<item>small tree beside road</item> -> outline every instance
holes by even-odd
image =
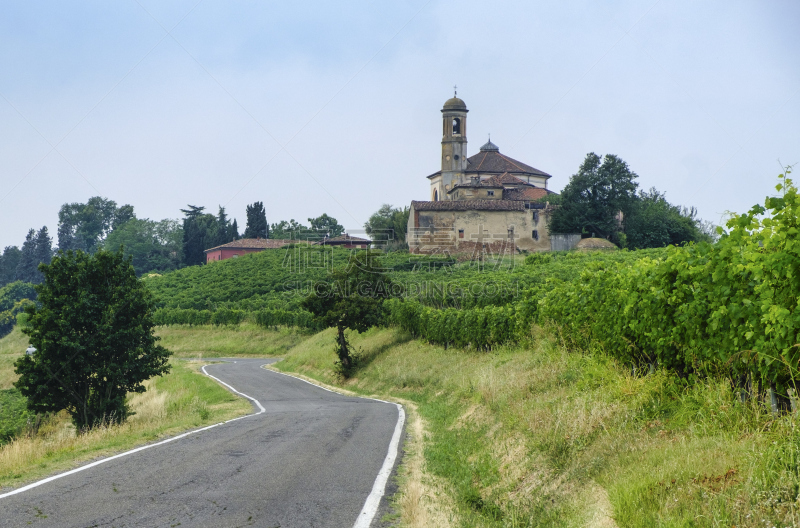
[[[137,278],[130,260],[123,257],[123,253],[100,250],[92,256],[81,251],[62,253],[55,257],[49,265],[40,265],[45,281],[36,287],[39,306],[27,307],[28,321],[23,329],[37,353],[20,357],[15,363],[15,371],[20,376],[15,385],[28,400],[28,408],[37,413],[67,411],[80,432],[98,425],[122,422],[130,415],[125,399],[128,392],[144,393],[143,380],[169,372],[169,351],[157,344],[158,338],[154,336],[150,293]]]
[[[345,329],[354,330],[361,333],[378,324],[381,319],[384,300],[392,296],[392,283],[376,261],[376,257],[365,251],[355,255],[347,267],[332,271],[329,282],[318,284],[314,291],[302,303],[303,307],[315,315],[324,326],[337,328],[335,350],[338,358],[337,369],[345,378],[350,374],[354,366],[354,359],[351,354],[351,347],[345,335]]]

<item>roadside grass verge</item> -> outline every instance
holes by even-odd
[[[76,467],[82,463],[106,456],[192,429],[251,413],[253,408],[249,402],[236,396],[213,380],[198,372],[203,362],[172,361],[172,371],[166,376],[153,378],[145,382],[147,392],[129,395],[129,403],[135,414],[122,425],[96,428],[79,436],[65,411],[48,417],[40,423],[29,426],[8,443],[0,446],[0,488],[15,487],[44,476]]]
[[[17,377],[12,364],[28,348],[28,340],[17,325],[10,334],[0,339],[0,488],[18,485],[55,472],[72,468],[81,463],[192,429],[246,414],[252,411],[251,403],[232,394],[218,383],[199,372],[202,362],[173,360],[171,374],[146,381],[147,392],[128,396],[130,406],[135,413],[122,425],[98,428],[78,436],[66,412],[44,417],[32,415],[25,407],[25,398],[12,386]],[[235,356],[266,356],[282,353],[304,337],[286,329],[268,330],[248,323],[236,327],[160,327],[161,343],[174,352],[174,357]]]
[[[305,339],[309,335],[293,329],[283,328],[276,330],[266,329],[252,323],[243,323],[237,326],[214,326],[206,325],[198,326],[178,325],[157,327],[156,333],[161,339],[160,344],[172,351],[175,357],[246,357],[251,356],[264,357],[282,355],[298,343]]]
[[[294,372],[362,394],[381,394],[413,402],[428,431],[423,447],[425,472],[444,489],[439,506],[453,502],[450,525],[468,527],[582,526],[739,526],[797,526],[797,500],[800,487],[800,435],[793,416],[773,417],[757,405],[740,403],[726,381],[707,380],[688,388],[664,371],[638,377],[599,351],[567,351],[551,333],[540,331],[530,347],[502,347],[491,353],[446,349],[419,342],[397,329],[374,329],[349,336],[359,355],[359,368],[352,378],[344,382],[334,373],[333,332],[326,330],[297,345],[274,368]],[[401,485],[402,496],[396,500],[407,526],[425,526],[414,521],[414,486]]]
[[[11,333],[0,339],[0,390],[11,389],[18,376],[14,373],[13,362],[25,352],[29,345],[28,337],[22,333],[18,325],[13,328]]]

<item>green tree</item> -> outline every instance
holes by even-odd
[[[602,158],[594,153],[589,153],[576,174],[571,177],[570,181],[561,193],[561,206],[552,213],[549,228],[551,233],[590,233],[619,242],[622,231],[622,224],[619,213],[625,217],[631,210],[636,199],[636,192],[638,185],[634,180],[638,177],[619,156],[608,154]]]
[[[21,257],[21,250],[16,246],[6,246],[0,258],[0,286],[16,281],[17,268]]]
[[[654,187],[648,191],[639,193],[624,221],[627,247],[634,249],[665,247],[669,245],[680,245],[687,242],[705,240],[709,239],[700,229],[700,223],[696,218],[696,212],[694,208],[688,209],[673,205],[667,202],[663,193],[659,193]]]
[[[335,350],[338,358],[337,366],[341,375],[348,376],[355,364],[351,354],[351,347],[345,335],[347,329],[361,333],[380,322],[382,315],[382,305],[384,300],[392,296],[392,284],[375,257],[369,252],[360,252],[351,261],[347,267],[335,270],[331,273],[329,282],[317,284],[315,291],[302,301],[302,307],[314,314],[324,326],[338,328],[335,340]]]
[[[30,229],[23,244],[15,276],[19,280],[26,282],[37,284],[41,282],[43,278],[41,274],[38,270],[38,264],[36,246],[37,237],[35,229]]]
[[[52,240],[49,236],[46,225],[37,232],[33,229],[29,230],[22,248],[17,264],[17,268],[14,277],[19,280],[36,284],[41,283],[44,278],[37,266],[41,263],[48,264],[53,256],[52,244]]]
[[[320,238],[329,237],[335,237],[344,233],[344,227],[338,223],[336,219],[327,215],[324,212],[322,215],[316,218],[308,218],[311,228]]]
[[[32,284],[20,281],[16,281],[6,285],[0,289],[0,313],[11,309],[18,302],[24,299],[35,300],[37,299],[35,288]]]
[[[185,215],[183,222],[183,259],[185,265],[197,265],[205,263],[205,255],[204,250],[217,246],[217,234],[219,223],[219,219],[213,215],[203,213],[205,207],[189,205],[189,209],[180,209]]]
[[[243,235],[243,238],[270,238],[269,227],[267,220],[264,206],[262,202],[258,201],[246,206],[246,214],[247,218],[246,223],[246,228]]]
[[[269,234],[271,239],[286,239],[303,240],[312,235],[312,233],[308,227],[292,219],[289,221],[281,221],[277,223],[271,224]]]
[[[220,206],[219,207],[216,230],[211,247],[222,245],[235,240],[238,235],[234,231],[239,229],[234,227],[228,217],[224,207]]]
[[[39,307],[29,306],[26,310],[28,321],[23,331],[37,351],[33,356],[23,356],[15,362],[15,372],[20,376],[15,386],[28,400],[28,409],[36,413],[67,411],[80,432],[101,424],[123,422],[130,414],[126,404],[127,392],[144,393],[143,380],[169,372],[169,351],[156,343],[160,339],[153,335],[152,298],[145,285],[137,279],[132,264],[119,252],[100,250],[93,255],[82,252],[61,253],[48,265],[41,266],[45,279],[37,288]]]
[[[182,249],[183,229],[177,220],[165,219],[158,222],[147,219],[133,219],[112,230],[104,242],[103,247],[108,250],[115,251],[123,248],[125,255],[131,258],[131,262],[138,276],[150,272],[163,272],[177,269],[182,264]]]
[[[58,242],[58,248],[65,251],[70,249],[94,252],[101,246],[104,239],[112,229],[135,217],[132,206],[124,205],[118,208],[116,202],[99,196],[90,198],[85,204],[79,203],[64,204],[59,211]]]
[[[36,299],[36,293],[32,284],[19,281],[14,281],[0,288],[0,338],[11,332],[16,321],[17,314],[23,311],[25,307]]]
[[[49,264],[53,256],[52,238],[49,235],[47,227],[43,226],[37,233],[36,238],[35,253],[35,257],[39,264],[40,263]]]
[[[371,236],[373,240],[380,242],[387,242],[391,244],[393,242],[406,243],[407,229],[410,211],[409,207],[399,208],[395,208],[388,204],[383,204],[378,211],[374,213],[364,225],[367,234]]]
[[[118,227],[131,220],[136,218],[133,206],[127,204],[118,208],[115,212],[114,217],[112,221],[112,229],[116,229]]]

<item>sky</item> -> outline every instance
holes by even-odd
[[[263,201],[269,222],[330,214],[354,234],[384,202],[398,207],[429,198],[429,175],[440,168],[441,108],[456,86],[468,109],[468,154],[475,154],[490,134],[501,152],[553,175],[547,187],[560,192],[589,152],[618,155],[638,174],[640,189],[658,188],[671,203],[696,207],[701,218],[720,224],[729,212],[744,212],[774,193],[781,166],[800,162],[800,3],[792,0],[695,2],[689,0],[574,2],[439,0],[304,2],[118,0],[7,2],[0,22],[0,246],[21,245],[28,230],[46,225],[55,239],[60,205],[99,196],[134,206],[138,218],[180,218],[188,203],[216,214],[222,205],[244,230],[246,204]]]

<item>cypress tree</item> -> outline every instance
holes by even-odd
[[[35,256],[38,263],[50,264],[53,256],[52,239],[49,235],[47,227],[43,226],[36,235]]]
[[[21,256],[21,250],[16,246],[6,246],[0,258],[0,286],[16,281],[16,275],[17,269]]]
[[[217,219],[216,234],[214,238],[214,242],[212,247],[228,243],[234,240],[233,230],[224,207],[220,206]]]
[[[39,284],[42,280],[42,275],[37,271],[38,262],[36,254],[36,230],[30,229],[23,244],[19,261],[16,272],[16,279],[21,281]]]
[[[247,221],[246,228],[242,238],[269,238],[269,228],[266,217],[265,210],[263,203],[259,201],[247,206],[246,211]]]
[[[207,248],[202,248],[203,242],[198,223],[198,218],[202,216],[205,207],[199,206],[188,205],[188,209],[181,209],[185,216],[183,223],[183,251],[184,265],[193,265],[203,263],[203,250]]]

